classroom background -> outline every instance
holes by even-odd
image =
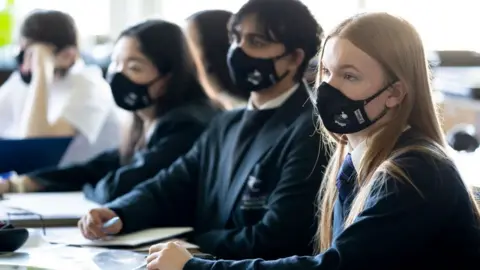
[[[476,12],[480,7],[480,3],[467,0],[431,2],[426,0],[409,0],[405,1],[395,0],[384,1],[378,0],[338,0],[334,1],[302,0],[311,10],[327,33],[329,29],[346,17],[364,11],[384,11],[401,16],[410,21],[418,30],[429,53],[435,77],[435,88],[438,92],[438,102],[444,113],[444,129],[447,131],[459,124],[469,124],[480,128],[480,105],[478,88],[480,84],[480,55],[477,51],[480,47],[480,37],[469,31],[469,25],[475,25],[479,19]],[[160,0],[76,0],[65,1],[58,0],[5,0],[0,2],[0,74],[0,83],[4,82],[16,66],[14,57],[18,51],[15,42],[18,38],[18,27],[25,15],[35,9],[54,9],[66,12],[74,18],[79,31],[82,54],[87,63],[96,63],[106,70],[114,40],[124,28],[149,18],[162,18],[183,25],[188,16],[198,11],[206,9],[222,9],[234,12],[243,4],[244,0],[188,0],[182,1]]]
[[[401,16],[413,24],[418,30],[428,51],[434,79],[435,98],[442,112],[444,130],[452,135],[458,130],[467,131],[480,139],[480,52],[480,36],[471,32],[469,26],[478,23],[477,11],[480,7],[480,2],[465,0],[432,2],[425,0],[391,0],[387,1],[377,0],[339,0],[333,1],[303,0],[315,16],[326,32],[343,19],[357,13],[367,11],[382,11]],[[31,11],[37,9],[54,9],[66,12],[74,18],[79,31],[81,52],[86,63],[98,64],[106,73],[114,40],[122,30],[129,26],[149,18],[162,18],[184,26],[188,16],[198,11],[209,9],[222,9],[234,12],[243,4],[244,0],[187,0],[183,1],[161,0],[24,0],[5,0],[0,2],[0,77],[0,83],[4,82],[16,67],[15,56],[18,52],[18,28],[23,18]],[[316,60],[312,59],[311,71],[305,75],[307,79],[314,79]],[[472,170],[468,165],[463,171]]]
[[[475,26],[480,24],[478,13],[480,9],[480,1],[460,0],[431,1],[427,0],[302,0],[314,14],[326,33],[339,22],[354,14],[365,11],[382,11],[401,16],[411,22],[418,30],[428,51],[428,57],[432,70],[435,102],[439,106],[443,123],[443,129],[452,148],[452,154],[465,181],[475,187],[480,187],[480,178],[474,169],[480,162],[480,36],[476,32]],[[110,62],[110,57],[116,38],[125,28],[150,18],[159,18],[171,21],[183,27],[187,17],[196,12],[209,9],[221,9],[235,12],[244,4],[246,0],[4,0],[0,2],[0,85],[4,83],[17,67],[15,57],[18,53],[18,33],[21,22],[28,13],[36,9],[52,9],[66,12],[74,18],[80,36],[79,45],[82,57],[86,63],[98,65],[105,75]],[[82,197],[60,195],[46,199],[47,194],[37,194],[30,196],[12,195],[12,205],[28,208],[32,213],[42,212],[44,216],[48,216],[50,209],[56,208],[55,213],[63,217],[53,221],[54,226],[68,225],[93,206]],[[40,262],[47,253],[57,252],[64,262],[74,264],[80,261],[79,257],[72,259],[69,248],[60,250],[49,247],[31,257]],[[34,223],[42,230],[35,231],[34,235],[45,236],[45,224],[35,216],[30,220],[25,220],[24,226]],[[314,80],[317,64],[315,57],[304,77],[308,81]],[[145,257],[131,258],[131,266],[139,263]],[[93,251],[83,250],[81,256],[92,256]],[[176,235],[184,233],[180,227],[179,231],[161,233]],[[122,251],[107,256],[120,257],[125,256]],[[123,239],[129,243],[142,240]],[[37,246],[36,239],[28,245]],[[76,239],[80,246],[84,240]],[[68,229],[57,233],[72,232]]]

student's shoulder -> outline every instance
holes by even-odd
[[[15,93],[16,91],[17,93],[20,88],[23,89],[28,90],[28,85],[23,82],[21,78],[20,73],[19,71],[13,71],[12,73],[7,79],[0,87],[2,91],[2,93],[9,92]]]
[[[208,100],[197,100],[199,101],[190,102],[177,107],[177,108],[172,109],[163,116],[160,117],[161,122],[192,122],[197,123],[201,125],[206,125],[210,123],[221,111],[221,110]]]
[[[241,117],[245,111],[245,108],[241,107],[243,108],[236,108],[234,109],[221,111],[216,115],[212,121],[212,126],[222,127],[228,125],[232,122],[241,118]]]
[[[415,144],[405,145],[403,149],[399,148],[392,158],[391,166],[395,166],[399,170],[395,176],[389,175],[390,181],[386,184],[390,191],[400,190],[413,192],[420,195],[425,199],[441,200],[444,202],[451,201],[460,194],[467,195],[466,187],[454,163],[442,147],[431,142],[419,139],[415,141]]]
[[[73,85],[74,89],[78,92],[90,95],[95,94],[95,96],[106,96],[111,95],[110,87],[108,83],[103,76],[103,74],[100,69],[96,66],[85,65],[77,68],[75,70],[68,74],[68,80],[70,80]]]

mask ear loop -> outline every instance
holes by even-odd
[[[388,84],[377,92],[368,98],[364,100],[364,106],[371,102],[373,100],[392,86],[396,81],[393,82]]]
[[[364,106],[366,105],[377,97],[388,89],[393,86],[393,84],[397,82],[398,81],[394,81],[388,84],[383,88],[376,93],[370,97],[364,100]],[[371,120],[373,122],[375,122],[385,116],[389,109],[386,105],[383,110],[378,116]]]
[[[273,58],[272,57],[273,62],[277,62],[276,61],[281,59],[282,58],[283,58],[291,53],[287,51],[282,54]],[[285,78],[290,72],[291,71],[287,69],[281,76],[277,76],[276,82],[279,82]]]

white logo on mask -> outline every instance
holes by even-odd
[[[126,103],[131,106],[133,105],[138,97],[137,96],[135,93],[129,93],[124,99],[125,103]]]
[[[342,111],[343,112],[339,115],[335,115],[335,120],[334,120],[336,124],[342,127],[345,127],[347,125],[348,121],[348,115],[346,114]]]
[[[248,73],[247,81],[251,83],[256,86],[257,85],[262,81],[262,77],[260,72],[257,70],[256,70],[249,74]]]

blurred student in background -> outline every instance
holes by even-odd
[[[233,13],[222,10],[206,10],[194,14],[187,19],[187,35],[189,42],[198,71],[198,77],[203,87],[210,98],[226,109],[230,109],[245,106],[249,97],[249,93],[238,89],[233,82],[229,74],[227,63],[227,55],[230,45],[229,34],[227,28],[228,23]]]
[[[157,172],[167,167],[181,155],[188,151],[218,110],[213,106],[197,81],[195,69],[183,32],[177,25],[159,20],[150,20],[127,29],[121,34],[114,47],[111,64],[108,71],[108,75],[114,99],[120,108],[131,111],[132,121],[129,132],[124,138],[120,148],[106,152],[87,162],[61,168],[42,170],[14,178],[10,180],[10,191],[17,192],[50,191],[68,191],[83,190],[88,199],[101,203],[106,203],[132,190],[135,185],[154,176]],[[3,192],[8,187],[8,183],[0,183],[4,187]]]
[[[126,233],[154,227],[171,226],[192,226],[195,231],[190,240],[200,246],[202,251],[224,258],[276,258],[288,255],[313,253],[311,242],[315,232],[314,203],[327,161],[327,154],[320,145],[321,138],[315,132],[312,116],[312,105],[308,101],[308,89],[303,82],[303,75],[309,59],[315,55],[319,47],[322,30],[306,6],[296,0],[249,0],[236,15],[230,27],[232,42],[228,55],[228,66],[238,89],[251,95],[246,108],[228,111],[214,120],[207,131],[189,152],[147,181],[137,186],[134,190],[99,209],[94,209],[80,221],[79,225],[85,237],[93,239],[109,234]],[[121,220],[105,231],[100,227],[103,222],[116,216]]]
[[[318,249],[321,253],[317,256],[291,257],[273,261],[258,260],[230,261],[210,261],[193,258],[186,250],[173,243],[163,250],[153,254],[147,259],[150,263],[148,270],[287,270],[334,270],[367,269],[371,270],[402,269],[477,269],[480,256],[480,224],[478,207],[462,180],[454,164],[448,156],[444,137],[433,102],[427,61],[421,39],[412,25],[402,19],[383,13],[367,13],[352,17],[339,24],[327,38],[320,59],[320,79],[315,102],[325,133],[338,147],[328,166],[321,194],[322,201],[319,213],[320,220],[317,238]]]
[[[8,138],[57,137],[74,137],[62,160],[60,165],[84,161],[108,149],[119,146],[119,142],[120,124],[108,83],[104,80],[100,68],[96,66],[86,66],[80,57],[78,45],[78,34],[73,18],[63,12],[51,10],[36,10],[29,14],[23,23],[20,30],[21,35],[20,44],[21,51],[17,57],[18,68],[0,88],[0,136]]]

